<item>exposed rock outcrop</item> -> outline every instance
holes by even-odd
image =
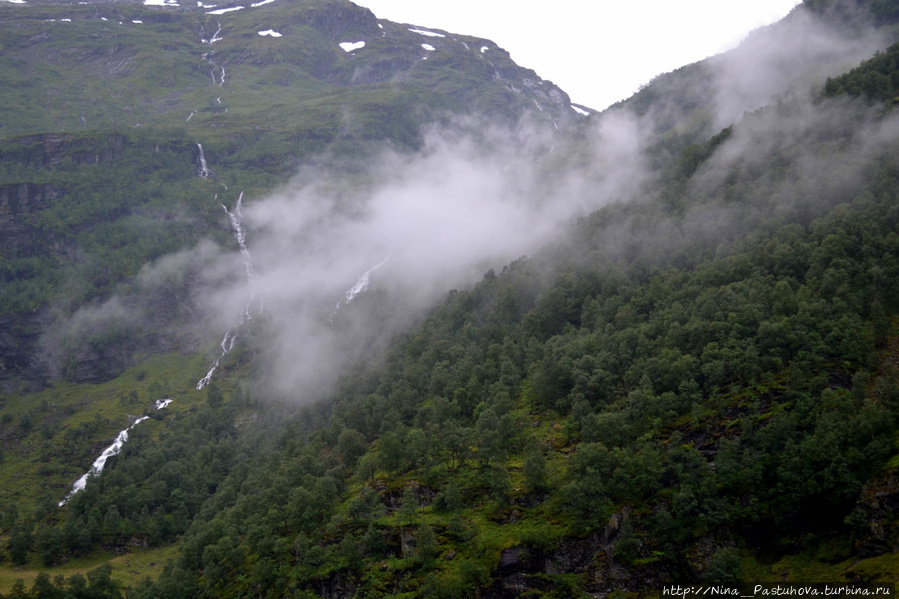
[[[862,530],[855,539],[856,551],[861,558],[869,558],[899,550],[899,499],[899,477],[894,469],[890,469],[866,484],[863,490],[855,513],[863,518]]]

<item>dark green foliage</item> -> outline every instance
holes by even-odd
[[[739,554],[734,548],[725,548],[717,551],[712,555],[708,567],[704,573],[704,581],[711,584],[720,585],[736,586],[740,583],[742,571]]]
[[[29,522],[22,522],[15,527],[9,537],[6,544],[9,558],[14,564],[23,565],[27,562],[28,552],[31,548],[32,542],[32,536],[31,531],[33,524]]]
[[[864,62],[857,68],[841,76],[827,79],[824,91],[826,96],[835,96],[841,94],[847,94],[851,96],[864,96],[870,103],[888,101],[895,102],[899,96],[899,44],[894,44],[883,52],[879,52],[872,58]],[[899,8],[893,7],[894,14],[899,16]]]
[[[894,205],[898,165],[885,154],[857,194],[794,213],[790,222],[765,202],[766,190],[745,189],[738,203],[738,176],[727,194],[682,198],[674,207],[649,203],[606,209],[575,224],[565,243],[529,260],[520,260],[467,291],[457,291],[388,355],[379,376],[348,377],[319,433],[287,434],[275,448],[233,456],[227,397],[193,415],[183,432],[204,431],[187,454],[218,458],[220,466],[212,475],[185,458],[143,466],[154,481],[172,479],[164,498],[139,504],[114,490],[130,488],[119,476],[140,465],[140,444],[71,506],[80,526],[63,525],[63,540],[73,553],[113,535],[147,534],[161,540],[183,534],[181,560],[153,586],[165,597],[187,588],[196,593],[250,595],[257,589],[306,591],[336,576],[400,592],[406,580],[387,560],[400,554],[422,572],[421,590],[445,581],[449,597],[484,584],[485,570],[450,566],[476,557],[486,535],[471,523],[475,514],[493,525],[537,511],[563,521],[568,535],[602,534],[617,525],[614,560],[635,569],[649,562],[669,572],[691,572],[685,557],[701,538],[722,535],[763,551],[842,527],[864,486],[894,453],[896,385],[890,373],[879,369],[875,351],[896,333],[888,327],[899,311],[899,294],[886,282],[899,278],[898,213]],[[646,241],[643,225],[657,218],[678,222],[689,203],[714,202],[756,223],[710,249],[680,238],[663,252]],[[738,552],[720,548],[701,575],[706,581],[732,582],[741,576]],[[551,550],[555,539],[540,528],[521,533],[521,544]],[[611,250],[601,240],[618,228],[634,238]],[[579,589],[583,581],[564,578],[552,583],[560,589]],[[105,497],[119,497],[117,515]]]
[[[340,434],[336,449],[348,467],[354,467],[359,458],[366,453],[367,447],[367,441],[361,433],[352,429],[345,429]]]
[[[422,565],[426,567],[433,566],[434,561],[437,556],[437,539],[433,529],[426,524],[419,527],[417,534],[416,558],[421,561]]]
[[[856,131],[889,124],[889,110],[857,106],[823,130],[754,140],[753,135],[802,119],[804,107],[786,99],[707,139],[672,142],[652,156],[654,182],[633,202],[608,205],[572,224],[554,244],[488,275],[471,289],[457,290],[386,352],[347,374],[328,401],[298,409],[251,401],[233,387],[233,371],[206,389],[206,403],[166,423],[158,440],[137,428],[120,456],[61,512],[45,500],[22,514],[8,507],[1,522],[9,561],[22,565],[37,556],[45,565],[137,539],[154,547],[178,539],[181,554],[155,582],[135,583],[129,597],[298,596],[354,588],[359,596],[407,595],[459,597],[483,594],[502,567],[499,553],[510,548],[515,569],[564,569],[521,575],[545,596],[576,596],[599,579],[599,564],[668,579],[734,584],[742,578],[741,555],[784,553],[832,534],[848,537],[865,531],[865,513],[857,505],[863,490],[895,455],[899,382],[890,367],[899,313],[899,153],[895,140],[861,151]],[[210,188],[193,173],[191,150],[179,133],[68,137],[72,155],[48,170],[40,166],[34,140],[9,145],[9,184],[61,186],[70,200],[28,214],[28,227],[84,250],[92,259],[70,263],[27,239],[1,265],[0,277],[11,285],[5,309],[26,312],[51,297],[77,302],[102,298],[151,259],[193,243],[198,231],[224,237],[218,210],[204,204]],[[361,108],[347,118],[359,135],[417,144],[420,98],[372,85]],[[236,178],[263,188],[274,180],[275,164],[298,150],[270,130],[246,139],[236,137],[210,147]],[[893,49],[850,74],[829,80],[826,91],[889,99]],[[95,423],[56,430],[37,406],[2,425],[45,442],[60,435],[75,446],[96,434]],[[100,572],[66,582],[40,578],[30,596],[48,596],[67,585],[114,597],[120,591]],[[123,183],[76,158],[111,144],[127,164]],[[102,356],[141,334],[132,322],[91,335],[88,343]],[[164,242],[152,221],[181,210],[195,219]],[[317,139],[334,140],[332,105],[318,95],[315,114],[324,116]],[[569,547],[585,538],[595,552],[576,565]],[[281,83],[297,72],[280,63],[263,75]],[[466,85],[450,82],[449,106],[467,99]],[[322,67],[351,70],[336,57],[321,55]],[[491,107],[507,99],[497,90],[477,100]],[[153,135],[170,149],[143,155]],[[184,185],[163,201],[167,176]],[[183,281],[170,281],[165,292],[184,292]],[[460,65],[450,62],[435,65],[445,76]],[[139,397],[121,394],[122,405],[139,405]],[[410,86],[421,86],[422,71],[413,71]],[[164,386],[151,380],[147,391],[161,394]],[[63,357],[78,352],[61,342]]]
[[[58,574],[53,580],[47,573],[39,573],[29,592],[20,580],[16,583],[11,592],[5,595],[0,592],[0,598],[19,599],[121,599],[125,596],[120,585],[111,578],[112,569],[108,564],[87,572],[87,577],[81,574],[75,574],[67,578]]]
[[[445,490],[437,494],[434,501],[434,506],[437,511],[444,512],[453,512],[463,508],[463,502],[461,492],[458,486],[453,481],[447,485]]]

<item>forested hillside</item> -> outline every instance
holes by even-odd
[[[899,578],[899,450],[899,115],[895,110],[895,2],[806,2],[783,23],[754,35],[741,50],[658,78],[627,103],[557,130],[526,117],[513,125],[449,115],[407,147],[315,154],[288,183],[274,169],[258,179],[235,158],[227,183],[171,160],[199,196],[215,183],[226,202],[178,202],[171,237],[154,217],[131,255],[90,224],[97,248],[83,264],[107,275],[61,277],[70,266],[47,267],[37,258],[2,262],[6,279],[22,290],[7,297],[8,313],[41,313],[67,330],[32,333],[56,375],[13,364],[15,388],[0,397],[2,458],[0,594],[4,597],[551,597],[656,596],[665,584],[770,582],[892,584]],[[126,427],[128,442],[80,492],[69,493],[73,479]],[[739,65],[768,87],[727,87]],[[47,209],[41,215],[65,237],[74,231]],[[827,44],[794,54],[797,38],[809,43],[826,34]],[[694,87],[716,94],[683,98],[671,94]],[[141,201],[127,211],[133,220],[155,205]],[[22,276],[30,263],[53,277]],[[250,188],[243,207],[232,181]],[[44,279],[45,295],[25,290]],[[90,167],[69,171],[88,181]]]

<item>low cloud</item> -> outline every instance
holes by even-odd
[[[227,327],[251,296],[261,303],[267,327],[267,379],[277,392],[303,400],[321,393],[345,367],[415,320],[453,288],[471,286],[490,268],[497,268],[555,238],[571,219],[632,193],[641,177],[639,136],[626,119],[616,116],[601,121],[590,140],[574,145],[551,132],[526,128],[512,131],[463,123],[459,128],[429,131],[422,151],[407,153],[386,150],[360,164],[331,160],[305,169],[282,189],[266,197],[244,199],[242,208],[248,248],[257,276],[252,280],[241,279],[239,270],[234,272],[233,282],[207,295],[210,312],[219,315],[218,327]],[[585,151],[592,172],[585,172],[570,159]],[[364,286],[367,290],[347,303],[347,298]]]
[[[245,197],[240,207],[248,254],[207,244],[159,261],[142,273],[132,290],[97,306],[82,308],[46,336],[45,346],[59,365],[79,341],[103,332],[103,322],[133,327],[187,321],[197,324],[196,334],[210,343],[232,330],[240,347],[251,345],[268,392],[300,402],[321,397],[347,368],[384,347],[387,341],[420,318],[452,289],[471,286],[486,273],[559,238],[572,220],[611,203],[653,197],[650,165],[663,164],[656,135],[689,114],[712,134],[733,123],[733,133],[698,169],[683,192],[697,199],[684,214],[635,224],[621,223],[606,230],[598,246],[613,253],[638,243],[661,257],[687,244],[717,244],[752,228],[754,211],[809,211],[794,199],[813,197],[807,190],[820,188],[822,200],[809,214],[837,198],[845,187],[865,176],[861,160],[888,147],[895,122],[876,125],[870,109],[844,100],[813,103],[809,91],[826,76],[845,70],[883,45],[878,35],[857,38],[796,10],[788,22],[754,33],[743,48],[685,71],[667,87],[675,96],[657,98],[651,111],[613,110],[591,118],[582,130],[562,134],[529,122],[511,130],[467,120],[425,132],[421,151],[367,150],[363,159],[323,155],[302,169],[287,185],[264,197]],[[767,163],[779,156],[789,167],[789,177],[761,179],[739,204],[728,203],[728,174],[738,170],[774,173]],[[815,153],[805,151],[803,139],[818,141],[829,134],[843,147]],[[236,216],[238,192],[219,200]],[[248,255],[254,276],[246,276]],[[231,225],[223,210],[223,226]]]

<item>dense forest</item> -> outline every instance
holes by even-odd
[[[0,525],[4,566],[45,572],[0,589],[0,597],[566,597],[648,595],[672,583],[823,582],[895,582],[899,573],[897,446],[899,407],[899,122],[894,106],[898,79],[895,44],[845,72],[829,75],[808,92],[787,92],[706,135],[713,118],[699,105],[682,107],[687,120],[665,128],[660,117],[642,143],[647,165],[639,180],[565,225],[532,251],[442,296],[436,307],[407,317],[411,324],[366,346],[321,397],[269,385],[282,321],[268,311],[239,326],[240,343],[224,353],[210,385],[192,388],[216,350],[198,352],[185,306],[197,310],[197,263],[161,286],[148,279],[142,265],[193,243],[198,229],[225,246],[231,233],[219,224],[222,206],[201,202],[209,183],[172,157],[161,151],[149,176],[141,167],[127,177],[147,188],[139,197],[164,194],[166,173],[184,169],[191,186],[174,204],[132,206],[129,194],[103,194],[108,205],[86,201],[41,212],[31,226],[90,249],[91,260],[65,262],[47,248],[29,248],[27,257],[0,261],[4,311],[23,314],[54,298],[58,308],[118,296],[150,313],[161,304],[153,295],[180,298],[180,307],[137,323],[92,329],[94,353],[125,356],[87,388],[72,382],[23,382],[20,392],[3,394],[0,464],[11,468]],[[86,488],[61,504],[72,463],[87,465],[122,421],[77,414],[92,392],[110,412],[149,416]],[[373,285],[331,314],[330,329],[350,331],[359,322],[394,323],[397,300],[389,285]],[[96,222],[97,214],[129,213],[115,222],[113,234],[146,211],[148,224],[124,254]],[[546,172],[566,161],[583,161],[591,142],[583,129],[561,133]],[[171,550],[151,577],[135,566],[123,575],[99,556]],[[260,193],[274,186],[276,172],[235,172],[233,179]],[[892,2],[860,3],[888,33],[899,14]],[[651,89],[595,119],[647,113]],[[64,176],[116,185],[116,175],[63,164]],[[838,18],[849,3],[807,2],[801,8]],[[61,378],[78,379],[80,348],[62,356]],[[696,68],[677,72],[657,86],[689,85]],[[135,338],[163,357],[130,356]],[[20,464],[25,447],[39,465],[31,478]],[[364,188],[365,174],[348,161],[341,166]],[[7,170],[30,168],[22,157],[0,163]],[[176,400],[158,409],[151,402],[165,396]],[[69,562],[89,565],[75,572],[63,569]]]

